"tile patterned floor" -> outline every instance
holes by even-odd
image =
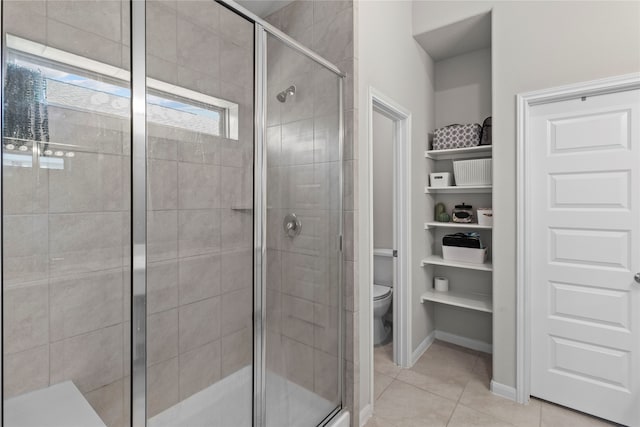
[[[419,427],[443,426],[456,427],[479,426],[504,427],[593,427],[614,425],[602,420],[533,398],[529,405],[522,405],[494,395],[489,390],[492,365],[489,355],[442,342],[436,340],[411,369],[402,369],[392,363],[392,344],[376,348],[374,352],[374,370],[375,404],[373,417],[367,422],[366,427]]]

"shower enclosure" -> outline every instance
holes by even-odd
[[[327,424],[341,409],[343,381],[342,254],[342,74],[333,65],[231,1],[116,1],[2,0],[2,414],[4,426],[158,427],[165,426],[312,426]]]

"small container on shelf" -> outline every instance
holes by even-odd
[[[443,236],[442,245],[443,259],[451,261],[455,261],[479,264],[483,264],[487,260],[488,249],[484,247],[478,233],[456,233]]]
[[[493,221],[492,208],[478,208],[477,210],[477,214],[478,224],[482,226],[491,226],[493,225]]]
[[[447,187],[452,186],[452,174],[448,172],[439,172],[435,173],[430,173],[430,187]]]
[[[452,221],[458,223],[473,223],[473,213],[472,206],[468,205],[467,206],[464,202],[460,205],[455,205],[455,206],[452,212]]]

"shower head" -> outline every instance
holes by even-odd
[[[291,86],[281,92],[277,94],[277,98],[280,102],[285,103],[288,96],[293,96],[296,92],[296,87],[295,85],[291,85]]]

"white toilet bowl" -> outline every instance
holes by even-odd
[[[379,345],[385,341],[391,331],[391,327],[386,327],[383,321],[383,317],[389,310],[392,300],[392,288],[387,286],[377,285],[374,284],[373,289],[373,310],[374,320],[373,318],[374,326],[374,345]]]

